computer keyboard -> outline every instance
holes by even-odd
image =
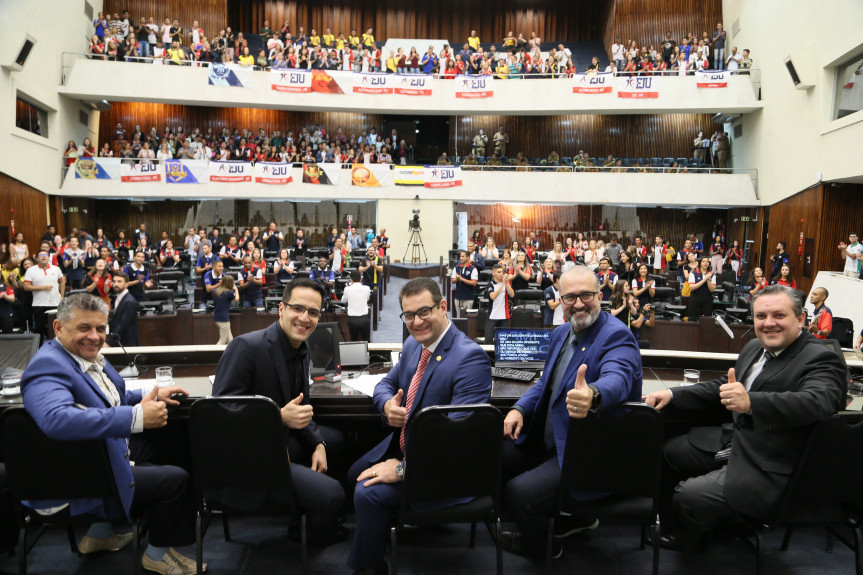
[[[536,371],[528,371],[509,368],[491,367],[491,373],[493,378],[508,379],[523,382],[530,382],[536,377]]]

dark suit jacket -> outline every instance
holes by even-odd
[[[133,405],[141,401],[141,391],[126,391],[124,381],[110,364],[106,363],[104,372],[117,388],[121,401],[120,406],[112,407],[103,393],[91,377],[83,372],[78,364],[55,339],[42,346],[24,372],[21,383],[24,406],[42,431],[51,439],[74,440],[101,439],[105,441],[112,470],[124,510],[109,509],[101,499],[83,499],[70,502],[71,515],[92,513],[108,518],[120,518],[122,511],[128,516],[134,492],[134,482],[130,464],[126,438],[130,437],[133,417]],[[58,506],[63,501],[34,502],[34,507]]]
[[[303,395],[302,405],[308,405],[310,401],[308,378],[309,370],[309,355],[305,353],[300,381],[289,370],[285,356],[289,343],[278,321],[267,328],[237,337],[226,348],[217,366],[213,390],[213,396],[252,395],[262,395],[270,398],[281,408],[302,391]],[[289,433],[293,434],[311,451],[325,439],[319,432],[316,424],[313,420],[307,427],[301,430],[292,430],[286,427],[282,427],[285,441]]]
[[[833,347],[820,343],[808,333],[804,333],[774,359],[766,364],[749,391],[751,414],[734,414],[734,438],[725,478],[724,496],[733,508],[745,515],[768,520],[776,511],[789,478],[815,424],[844,408],[847,385],[845,381],[846,367],[844,360]],[[716,380],[674,389],[673,404],[676,409],[724,409],[719,399],[719,387],[727,381],[727,375]],[[758,340],[752,340],[744,347],[735,366],[736,380],[743,381],[749,368],[759,359],[763,349]]]
[[[431,357],[419,385],[406,425],[406,442],[409,438],[411,422],[417,413],[427,406],[488,403],[491,395],[492,379],[488,354],[451,323]],[[405,342],[399,362],[377,385],[374,392],[373,403],[378,412],[383,413],[383,407],[401,388],[404,392],[403,406],[406,404],[410,383],[417,369],[423,346],[411,336]],[[364,456],[371,462],[381,461],[401,431],[397,429]]]
[[[522,411],[525,421],[525,429],[518,441],[523,441],[532,434],[543,434],[549,402],[552,402],[553,427],[558,459],[561,467],[570,418],[566,406],[566,393],[573,388],[579,366],[587,363],[586,379],[588,384],[596,385],[602,394],[601,413],[614,413],[618,404],[629,401],[640,402],[642,390],[642,366],[640,353],[637,342],[627,326],[606,312],[600,312],[596,321],[586,334],[565,369],[562,383],[555,397],[551,397],[551,378],[557,361],[571,329],[568,323],[556,328],[551,337],[547,359],[540,380],[525,393],[515,406]]]
[[[140,346],[139,330],[138,323],[138,302],[131,293],[127,293],[121,301],[119,306],[113,311],[113,315],[109,321],[110,333],[118,335],[123,346],[130,347],[135,347]]]

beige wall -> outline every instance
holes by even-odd
[[[68,140],[73,139],[80,145],[84,137],[90,136],[95,142],[95,131],[90,132],[87,124],[79,123],[79,111],[90,112],[78,99],[71,99],[58,95],[57,88],[61,81],[62,52],[83,52],[93,27],[84,13],[84,1],[72,2],[65,0],[46,0],[38,2],[16,2],[12,0],[0,0],[0,46],[4,60],[12,58],[9,38],[24,32],[35,38],[36,42],[23,69],[19,71],[0,70],[0,132],[2,136],[4,153],[0,154],[0,171],[46,193],[55,192],[61,182],[62,157]],[[47,139],[15,127],[15,103],[18,90],[24,93],[48,111]],[[90,0],[96,14],[101,7],[101,0]]]
[[[420,209],[421,237],[430,263],[439,263],[439,256],[444,256],[445,261],[453,242],[452,232],[453,226],[453,202],[449,200],[418,200],[379,200],[377,218],[378,226],[386,228],[392,248],[388,251],[392,262],[403,260],[410,237],[408,225],[413,209]],[[411,251],[407,250],[408,263],[411,257]]]
[[[831,65],[844,54],[863,45],[863,3],[858,0],[835,0],[819,3],[797,0],[769,1],[725,0],[723,4],[724,24],[729,33],[728,45],[751,49],[756,68],[761,69],[763,110],[742,117],[743,136],[732,141],[732,166],[756,166],[759,171],[759,195],[765,205],[773,204],[817,182],[819,171],[823,181],[863,177],[863,165],[858,160],[855,150],[863,139],[863,112],[832,122],[834,75]],[[797,71],[804,83],[815,83],[810,90],[799,90],[794,87],[784,63],[789,54],[793,57]],[[732,31],[739,19],[739,32],[734,36]]]

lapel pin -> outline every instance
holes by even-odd
[[[586,347],[582,347],[581,351],[583,352],[586,351]]]
[[[442,360],[442,356],[438,355],[436,358],[436,361],[440,362]]]

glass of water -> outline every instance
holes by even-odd
[[[691,385],[699,383],[700,379],[700,370],[688,369],[684,371],[684,385]]]
[[[173,384],[173,380],[172,367],[159,367],[155,369],[156,377],[156,384],[162,387]]]
[[[8,373],[2,375],[2,395],[20,395],[20,387],[21,373]]]

